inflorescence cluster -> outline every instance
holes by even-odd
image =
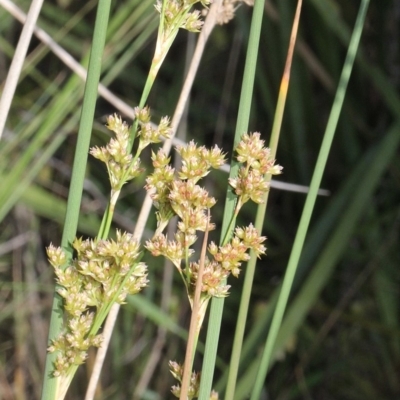
[[[170,158],[161,150],[152,153],[153,173],[147,177],[146,187],[157,210],[158,225],[153,239],[146,242],[145,247],[154,256],[162,255],[173,262],[183,279],[189,300],[192,307],[200,266],[203,270],[201,285],[201,304],[198,319],[200,328],[210,298],[228,296],[229,285],[225,281],[230,274],[238,278],[242,263],[249,260],[249,249],[259,256],[267,251],[263,243],[266,238],[260,235],[252,224],[246,227],[232,229],[232,238],[219,246],[213,242],[207,246],[209,255],[202,262],[190,260],[194,252],[192,246],[196,242],[198,230],[204,232],[215,228],[210,219],[210,210],[217,202],[198,182],[212,170],[220,168],[225,163],[225,155],[218,146],[208,149],[203,146],[197,146],[193,141],[176,149],[181,158],[181,168],[176,172],[170,165]],[[73,246],[76,256],[68,263],[66,254],[61,248],[50,245],[46,251],[57,276],[58,293],[63,298],[66,320],[64,332],[48,347],[50,352],[58,351],[54,376],[64,375],[68,369],[84,362],[89,347],[101,345],[101,336],[97,333],[113,303],[123,303],[127,295],[137,293],[148,284],[146,265],[140,261],[142,253],[139,244],[131,234],[117,231],[115,240],[107,239],[75,239]],[[150,110],[146,107],[136,110],[138,145],[136,155],[132,157],[129,141],[129,127],[116,115],[108,117],[107,127],[116,134],[105,147],[91,149],[91,154],[106,164],[111,184],[111,201],[115,202],[123,185],[141,172],[139,156],[142,150],[151,143],[157,143],[171,134],[170,120],[164,116],[157,127],[150,122]],[[269,188],[269,177],[280,173],[282,168],[275,164],[259,133],[244,134],[236,149],[238,162],[242,164],[237,177],[230,179],[229,183],[237,197],[236,209],[232,218],[233,223],[242,205],[250,200],[260,204]],[[174,215],[178,216],[177,230],[172,241],[162,231]],[[193,373],[188,398],[195,398],[198,390],[200,375]],[[181,380],[182,368],[176,362],[170,362],[170,368],[176,379]],[[172,392],[179,397],[180,389],[179,385],[172,387]],[[212,398],[218,398],[215,392]]]
[[[179,146],[177,150],[182,159],[181,169],[177,172],[169,165],[170,159],[161,150],[152,156],[154,173],[148,177],[146,188],[149,192],[157,209],[158,229],[153,239],[146,242],[146,248],[155,256],[163,255],[174,264],[183,278],[191,302],[197,280],[198,263],[189,260],[194,251],[190,248],[197,240],[196,232],[215,228],[208,220],[208,210],[217,202],[205,189],[198,185],[198,181],[209,173],[211,168],[219,168],[224,162],[225,156],[217,146],[210,150],[196,146],[193,141],[185,146]],[[205,260],[202,288],[203,298],[208,299],[213,296],[221,297],[227,295],[229,286],[224,283],[229,273],[237,277],[240,272],[240,264],[249,260],[248,250],[252,249],[258,257],[266,251],[262,243],[266,239],[259,234],[251,223],[248,227],[236,228],[233,238],[228,243],[218,246],[213,242],[207,247],[212,258]],[[269,149],[265,147],[259,133],[244,134],[236,150],[238,161],[243,164],[237,177],[229,181],[238,198],[236,214],[244,203],[251,200],[259,204],[270,187],[266,178],[268,174],[275,175],[281,172],[281,167],[274,164]],[[174,214],[180,218],[174,240],[170,240],[161,232]]]
[[[189,388],[187,394],[188,400],[196,399],[199,395],[201,372],[192,372],[190,379]],[[174,378],[178,380],[178,383],[182,381],[183,370],[183,366],[178,363],[174,361],[170,361],[169,364],[170,371]],[[180,397],[181,389],[179,385],[175,385],[170,389],[173,395],[178,398]],[[210,396],[210,400],[218,400],[219,398],[218,393],[212,389]]]
[[[63,268],[66,261],[66,255],[60,247],[48,246],[47,253],[51,264],[54,268],[57,278],[58,287],[57,291],[64,301],[64,308],[67,314],[66,330],[52,344],[49,349],[50,352],[59,351],[55,364],[55,376],[65,373],[69,367],[83,363],[86,358],[88,347],[93,346],[98,347],[101,343],[101,336],[96,334],[98,328],[103,321],[107,311],[113,303],[123,303],[127,295],[138,293],[143,287],[147,286],[147,266],[139,261],[141,256],[138,243],[133,238],[131,234],[118,231],[116,240],[87,240],[77,239],[72,243],[77,255],[67,268]]]
[[[154,171],[147,179],[146,188],[149,192],[157,209],[158,228],[152,240],[147,241],[145,247],[155,256],[163,255],[173,263],[183,278],[190,303],[193,307],[194,294],[198,279],[200,263],[190,260],[194,252],[192,248],[197,239],[197,231],[213,230],[214,226],[210,221],[209,211],[217,201],[197,182],[209,173],[211,168],[218,168],[225,162],[225,156],[217,146],[208,151],[204,146],[198,147],[193,141],[185,146],[180,146],[176,149],[183,161],[180,170],[176,171],[169,165],[170,159],[161,150],[152,156]],[[266,248],[263,244],[266,238],[260,235],[252,224],[246,227],[234,229],[232,240],[219,246],[212,242],[207,246],[210,257],[204,260],[201,288],[200,310],[198,317],[199,328],[205,316],[206,307],[211,297],[227,297],[230,286],[225,283],[229,274],[238,277],[242,263],[250,260],[249,249],[259,256],[265,253]],[[259,133],[244,134],[236,149],[238,161],[242,164],[237,177],[230,179],[229,183],[237,196],[237,202],[235,212],[232,218],[236,217],[243,204],[250,200],[260,204],[269,189],[269,176],[281,173],[282,168],[275,164],[269,149],[265,147]],[[172,241],[162,231],[174,214],[178,216],[177,230]],[[196,397],[197,385],[201,375],[193,373],[191,377],[188,399]],[[177,363],[171,362],[170,367],[174,376],[179,380],[181,368]],[[180,385],[172,387],[172,393],[178,398],[180,393]]]
[[[72,245],[76,256],[71,261],[62,248],[50,245],[47,250],[49,260],[55,271],[57,283],[57,292],[62,297],[66,313],[63,333],[50,344],[49,352],[57,352],[53,375],[64,378],[63,398],[77,366],[85,361],[90,346],[100,347],[103,338],[97,333],[114,303],[123,303],[127,295],[137,293],[148,284],[146,265],[140,261],[142,254],[139,243],[131,233],[116,232],[116,240],[107,239],[114,209],[123,185],[143,172],[139,157],[144,148],[171,136],[172,131],[169,118],[163,117],[157,126],[151,123],[149,107],[137,108],[135,110],[135,123],[133,131],[116,115],[109,116],[106,127],[116,134],[105,147],[95,147],[90,150],[91,155],[105,163],[107,168],[111,187],[110,203],[102,223],[98,239],[75,239]],[[252,249],[258,256],[266,252],[263,243],[265,237],[260,236],[252,225],[242,228],[236,228],[230,241],[219,246],[212,242],[208,247],[210,258],[206,258],[203,265],[190,259],[194,251],[192,247],[197,239],[197,231],[207,231],[215,228],[210,219],[210,210],[217,201],[197,182],[208,174],[212,168],[220,168],[225,161],[225,156],[217,146],[210,150],[191,142],[176,149],[182,160],[182,167],[176,172],[169,164],[170,158],[161,151],[152,154],[154,173],[148,176],[146,187],[156,208],[158,225],[153,239],[147,242],[145,246],[154,256],[163,255],[172,261],[183,278],[191,306],[201,266],[204,271],[201,282],[202,304],[199,319],[200,327],[209,299],[213,296],[221,297],[227,296],[229,287],[226,283],[227,275],[239,276],[241,263],[249,259],[248,250]],[[268,190],[267,175],[280,173],[281,168],[274,163],[258,134],[244,136],[238,147],[238,160],[244,164],[237,177],[228,181],[238,197],[234,218],[243,204],[250,199],[258,203],[262,201],[263,194]],[[205,15],[212,0],[158,0],[155,7],[161,15],[156,47],[149,75],[150,87],[179,29],[199,32],[203,24],[201,17]],[[225,23],[232,19],[236,8],[242,2],[251,4],[253,0],[224,0],[217,19],[217,23]],[[174,214],[179,217],[176,233],[173,240],[169,240],[162,232]],[[190,399],[197,397],[201,375],[193,372],[188,395]],[[170,362],[170,368],[174,376],[181,382],[183,369],[178,363]],[[138,140],[136,154],[132,155],[132,146],[136,136]],[[181,387],[173,386],[172,393],[179,397]],[[203,11],[191,9],[198,2],[204,7]],[[217,400],[219,395],[212,391],[210,399]]]
[[[101,343],[101,336],[97,332],[113,303],[123,303],[128,294],[136,294],[147,285],[147,266],[140,261],[142,254],[139,243],[131,233],[116,231],[116,240],[106,239],[76,239],[72,244],[77,256],[68,264],[66,254],[61,248],[50,245],[47,250],[49,260],[55,271],[58,285],[57,292],[63,298],[66,315],[65,331],[48,347],[50,352],[58,351],[54,372],[54,376],[65,376],[70,373],[69,368],[83,363],[87,356],[87,351],[90,346],[98,347]],[[163,117],[158,126],[150,123],[150,109],[146,107],[142,109],[136,108],[135,113],[138,125],[139,144],[135,156],[132,156],[129,142],[130,130],[127,124],[117,115],[108,116],[106,127],[116,134],[105,147],[95,147],[90,150],[91,155],[105,163],[108,171],[111,188],[111,197],[110,204],[114,206],[123,185],[141,173],[139,156],[143,149],[151,143],[159,143],[162,137],[167,138],[172,133],[168,117]]]
[[[165,3],[165,10],[162,9],[163,5],[163,1],[157,1],[155,8],[161,14],[163,11],[164,17],[165,31],[165,36],[168,37],[171,33],[180,28],[193,32],[199,32],[204,22],[200,19],[201,15],[200,10],[196,10],[189,12],[195,3],[201,3],[203,7],[207,7],[212,2],[209,0],[171,0],[166,2]]]
[[[138,124],[138,130],[139,142],[137,151],[135,157],[132,156],[130,145],[130,131],[129,126],[116,115],[109,116],[107,120],[107,128],[115,133],[115,137],[111,139],[107,146],[103,147],[92,147],[89,154],[102,161],[106,164],[109,176],[111,187],[111,200],[114,205],[124,184],[138,176],[144,170],[140,168],[140,161],[139,156],[143,149],[152,143],[157,143],[161,142],[161,138],[169,138],[171,134],[172,130],[170,126],[170,121],[168,117],[163,117],[158,126],[155,125],[150,122],[150,109],[147,107],[140,109],[136,106],[135,111],[135,117]]]

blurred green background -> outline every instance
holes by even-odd
[[[383,0],[370,3],[365,29],[322,185],[329,193],[318,200],[290,302],[277,343],[276,357],[266,381],[264,399],[362,400],[366,399],[400,399],[400,338],[399,315],[400,255],[400,171],[397,147],[400,137],[400,2]],[[52,272],[46,260],[45,248],[49,243],[60,244],[84,84],[40,39],[33,37],[0,147],[0,399],[40,399],[48,326],[54,283]],[[360,2],[352,0],[304,0],[277,161],[285,170],[279,181],[309,185]],[[151,284],[140,296],[134,296],[121,311],[98,391],[98,399],[172,399],[169,390],[174,381],[167,368],[168,360],[183,361],[185,331],[189,321],[189,308],[180,278],[162,259],[147,259]],[[252,9],[243,4],[230,24],[216,27],[208,43],[193,88],[185,121],[179,132],[182,138],[206,145],[219,144],[230,157]],[[267,255],[258,262],[236,399],[245,399],[268,328],[271,308],[285,270],[306,195],[301,193],[272,189],[263,234],[268,236]],[[153,55],[158,18],[153,1],[126,0],[113,3],[101,83],[133,108],[138,103]],[[250,126],[250,131],[259,131],[268,143],[296,3],[292,0],[266,1]],[[97,1],[51,0],[44,2],[38,25],[80,63],[87,66]],[[148,102],[155,118],[173,113],[184,79],[187,60],[191,57],[196,35],[181,31],[161,70]],[[110,192],[104,165],[89,157],[78,235],[95,236]],[[222,393],[230,355],[243,277],[230,280],[232,294],[226,300],[214,387]],[[0,4],[0,91],[3,86],[21,30],[21,24]],[[115,218],[115,227],[132,231],[144,194],[144,176],[125,187]],[[110,133],[104,128],[106,116],[118,110],[106,100],[99,97],[94,124],[92,146],[107,143]],[[212,217],[217,226],[222,217],[227,174],[219,170],[207,179],[206,186],[219,201]],[[93,360],[90,356],[71,387],[69,399],[83,398]],[[239,222],[244,225],[254,220],[254,206],[247,205]],[[158,356],[154,372],[146,377],[150,354]],[[150,237],[156,224],[154,216],[148,223],[146,235]],[[20,0],[14,3],[26,12],[31,2]],[[150,152],[144,155],[143,163],[150,169]],[[137,388],[147,382],[139,396]],[[195,367],[201,368],[200,356]],[[218,231],[211,238],[218,241]]]

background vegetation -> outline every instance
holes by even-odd
[[[400,137],[400,8],[398,2],[390,0],[370,3],[365,30],[322,185],[330,194],[318,199],[292,296],[276,345],[276,358],[266,382],[265,399],[392,399],[400,397],[399,261],[400,175],[397,147]],[[44,249],[50,242],[60,243],[83,89],[82,81],[39,39],[33,38],[0,147],[0,399],[38,399],[40,395],[54,280]],[[285,170],[279,181],[309,185],[360,1],[330,0],[306,0],[303,5],[299,36],[277,159]],[[173,397],[168,392],[173,381],[166,362],[183,357],[189,309],[179,276],[159,258],[149,263],[151,285],[141,294],[134,297],[121,310],[98,392],[98,399],[163,399]],[[183,139],[209,145],[216,143],[231,151],[252,9],[242,5],[231,24],[216,28],[210,38],[195,82],[181,134]],[[284,273],[305,199],[304,194],[272,189],[263,233],[268,236],[268,255],[258,263],[236,397],[244,400],[254,377],[255,362],[264,342],[276,293]],[[102,84],[130,105],[137,106],[153,55],[157,18],[152,1],[127,0],[113,4],[103,65]],[[250,126],[251,131],[260,131],[268,143],[295,5],[293,1],[281,0],[266,3]],[[67,0],[45,1],[38,24],[83,66],[87,64],[97,1],[75,2]],[[196,36],[181,31],[168,56],[148,100],[155,117],[172,113],[181,89],[186,65]],[[88,167],[78,235],[96,235],[105,206],[109,187],[105,167],[90,157]],[[223,392],[230,355],[242,281],[231,279],[232,290],[225,306],[214,388]],[[22,26],[0,4],[0,82],[4,82]],[[143,179],[126,186],[115,217],[115,226],[132,231],[143,196]],[[92,145],[103,145],[108,139],[104,118],[117,109],[101,97],[97,105]],[[221,217],[227,177],[222,170],[209,178],[208,187],[219,203]],[[69,398],[82,398],[93,361],[90,357],[71,387]],[[243,224],[254,218],[251,205],[242,215]],[[157,358],[154,373],[148,374],[150,354]],[[16,4],[26,11],[31,2],[20,0]],[[149,237],[155,225],[152,220],[147,227]]]

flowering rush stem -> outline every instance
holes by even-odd
[[[204,236],[202,247],[197,280],[193,302],[189,333],[186,351],[182,381],[180,400],[186,400],[189,387],[189,383],[192,369],[195,351],[197,344],[201,323],[199,322],[204,319],[200,316],[201,308],[201,298],[202,284],[204,269],[207,247],[209,228],[210,211],[208,208],[208,221]],[[203,315],[205,311],[203,310]]]
[[[158,31],[155,51],[140,101],[139,107],[143,108],[147,102],[148,96],[152,87],[163,62],[171,46],[175,39],[180,28],[186,29],[191,32],[199,32],[204,22],[200,19],[201,13],[197,10],[190,12],[194,4],[200,2],[205,7],[210,4],[210,0],[195,0],[178,2],[165,0],[156,2],[156,9],[160,14],[160,22]],[[131,129],[130,146],[131,150],[137,133],[138,124],[136,120]]]
[[[216,168],[224,162],[224,153],[216,146],[210,150],[191,142],[184,146],[178,146],[176,150],[181,155],[182,165],[177,172],[169,165],[170,159],[161,150],[152,156],[154,171],[147,179],[147,188],[157,209],[158,228],[154,237],[146,243],[145,247],[155,256],[162,255],[171,260],[181,274],[192,309],[191,324],[184,367],[174,361],[170,362],[171,373],[183,386],[172,386],[172,394],[181,399],[192,399],[197,397],[200,383],[200,373],[192,373],[193,357],[199,333],[209,301],[212,297],[224,297],[228,295],[229,287],[226,283],[226,278],[231,274],[237,278],[240,273],[241,264],[249,259],[248,251],[252,248],[258,257],[265,252],[264,241],[252,224],[243,228],[234,228],[236,213],[231,217],[230,226],[233,237],[218,246],[212,241],[207,248],[212,259],[206,258],[208,231],[215,227],[210,221],[210,209],[217,201],[196,183],[209,173],[211,168]],[[280,174],[281,168],[270,156],[270,150],[264,147],[264,141],[260,139],[260,133],[244,134],[236,149],[238,162],[243,165],[236,176],[228,180],[238,200],[237,213],[243,204],[250,200],[259,204],[270,187],[265,181],[265,174]],[[197,241],[196,231],[205,232],[201,255],[199,262],[189,261],[194,252],[191,247]],[[174,213],[179,217],[174,240],[170,240],[162,231]]]
[[[160,143],[160,136],[167,138],[172,134],[168,118],[163,118],[156,129],[151,123],[149,109],[144,106],[161,65],[180,28],[197,33],[203,24],[199,10],[191,11],[193,4],[200,3],[205,7],[210,4],[210,0],[171,1],[163,0],[157,2],[156,8],[160,13],[160,23],[155,53],[139,106],[135,111],[135,120],[131,129],[116,115],[108,117],[107,127],[116,134],[105,148],[91,148],[91,154],[106,164],[111,185],[110,201],[103,218],[97,238],[91,240],[75,239],[73,246],[78,257],[67,263],[65,252],[51,245],[48,249],[49,260],[55,270],[59,286],[58,291],[64,302],[65,318],[64,332],[52,341],[49,352],[56,352],[53,375],[60,378],[62,385],[56,398],[63,398],[79,365],[85,361],[89,346],[99,347],[102,337],[97,332],[113,304],[122,303],[128,294],[138,293],[147,283],[147,266],[140,262],[141,254],[138,241],[132,234],[117,232],[115,241],[108,238],[114,211],[123,185],[141,173],[139,154],[149,143]],[[254,238],[252,229],[237,231],[235,245],[240,250],[234,262],[224,260],[226,249],[218,249],[214,244],[212,253],[215,260],[211,262],[205,258],[208,232],[212,228],[210,222],[210,208],[216,201],[195,183],[208,173],[208,168],[219,168],[225,157],[217,147],[210,151],[191,144],[178,150],[186,160],[178,179],[165,185],[165,192],[155,194],[159,199],[153,198],[159,211],[157,215],[159,225],[155,234],[161,234],[164,226],[175,213],[183,220],[175,242],[166,242],[162,236],[151,245],[155,252],[169,251],[169,244],[175,245],[176,253],[169,253],[184,279],[189,300],[194,309],[193,316],[194,335],[191,339],[190,351],[193,355],[209,299],[213,296],[226,296],[229,288],[222,283],[230,272],[237,277],[239,261],[247,258],[245,251],[252,246],[241,236],[249,234]],[[190,247],[196,240],[196,229],[205,232],[202,254],[199,264],[190,262],[190,257],[193,251]],[[181,195],[188,196],[185,203],[191,207],[191,214],[186,214],[188,207],[180,207]],[[138,136],[139,140],[136,154],[132,157],[133,143]],[[190,354],[186,372],[190,374],[193,358]],[[162,164],[166,159],[160,154],[153,159]],[[203,280],[204,269],[208,278]],[[181,260],[185,266],[184,271],[181,266]],[[152,188],[152,183],[148,181],[148,186]]]
[[[57,399],[63,399],[75,373],[79,365],[85,361],[89,347],[100,347],[103,337],[97,333],[114,303],[124,303],[127,295],[137,294],[147,283],[147,266],[141,262],[142,253],[139,242],[129,233],[117,231],[115,240],[107,239],[116,200],[123,185],[141,173],[139,156],[141,151],[151,143],[161,143],[160,136],[168,137],[171,129],[168,118],[163,118],[156,129],[150,122],[150,112],[148,108],[142,110],[136,110],[140,136],[137,155],[133,158],[128,149],[129,129],[126,123],[115,115],[109,117],[107,127],[116,134],[105,147],[91,149],[90,154],[106,163],[111,186],[111,200],[107,212],[104,217],[98,237],[92,240],[74,239],[73,246],[77,257],[68,262],[66,253],[61,248],[50,245],[47,250],[50,263],[54,268],[58,285],[57,293],[63,298],[65,317],[64,331],[52,340],[48,350],[56,355],[53,374],[58,380],[59,384]]]

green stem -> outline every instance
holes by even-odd
[[[288,299],[306,235],[320,184],[327,160],[342,107],[348,83],[361,35],[369,0],[363,0],[360,7],[355,27],[349,46],[348,51],[329,119],[327,125],[323,140],[311,183],[310,188],[303,211],[283,282],[282,287],[274,314],[257,375],[255,384],[252,391],[251,400],[259,400],[261,392],[273,353],[274,347]]]
[[[101,326],[106,318],[111,308],[116,302],[116,301],[127,281],[140,261],[143,256],[143,251],[138,257],[137,262],[131,267],[129,271],[125,276],[114,295],[110,300],[105,303],[101,305],[100,309],[96,313],[96,317],[91,329],[89,335],[96,335]],[[115,281],[119,280],[117,274],[114,278]]]
[[[244,283],[238,316],[230,365],[225,400],[233,399],[236,387],[236,382],[238,374],[240,359],[250,299],[257,260],[256,254],[252,250],[250,253],[250,260],[247,265]],[[292,30],[288,53],[279,93],[269,146],[272,159],[276,156],[279,139],[290,78],[290,74],[296,37],[299,23],[302,0],[298,2]],[[263,198],[263,203],[257,207],[257,213],[255,223],[255,228],[260,232],[262,231],[268,202],[269,190]],[[272,175],[266,175],[265,180],[270,182]]]
[[[221,246],[223,246],[227,244],[231,238],[233,233],[234,227],[235,226],[238,213],[236,212],[238,211],[236,207],[234,214],[233,212],[233,214],[227,229],[222,241],[221,242]]]
[[[91,133],[93,124],[94,112],[97,96],[97,90],[99,82],[101,69],[101,63],[105,42],[111,4],[111,0],[99,0],[93,36],[93,40],[89,63],[87,79],[86,83],[76,149],[70,188],[62,240],[61,244],[71,260],[72,256],[72,249],[70,244],[74,239],[76,235],[81,200]],[[57,355],[55,353],[47,353],[42,394],[42,400],[54,400],[58,391],[59,379],[52,377],[53,364]],[[48,342],[49,344],[60,335],[62,328],[63,321],[62,314],[63,314],[62,301],[59,295],[55,292],[53,301]],[[61,396],[56,399],[61,400]]]
[[[108,204],[102,220],[98,235],[98,239],[105,239],[108,237],[112,222],[114,212],[115,208],[115,203],[113,202],[114,203],[109,202]]]
[[[255,0],[250,34],[241,94],[233,148],[235,148],[243,133],[247,131],[248,127],[255,74],[262,20],[264,13],[264,0]],[[224,298],[212,298],[210,317],[208,327],[205,352],[202,370],[202,376],[199,396],[199,400],[208,400],[210,395],[216,359],[217,348],[222,318],[224,302]],[[221,237],[227,242],[229,239],[227,228],[231,226],[230,220],[235,208],[236,197],[229,186],[227,193]],[[231,160],[231,166],[230,177],[235,177],[238,172],[238,164],[235,160]]]
[[[164,39],[165,33],[165,16],[164,18],[165,12],[166,0],[163,0],[162,8],[160,15],[160,20],[155,51],[150,68],[141,97],[139,104],[139,108],[143,108],[145,105],[152,87],[163,62],[178,32],[178,29],[175,29],[167,40]],[[137,134],[138,125],[138,121],[139,120],[135,119],[130,132],[129,150],[131,151]]]
[[[107,237],[109,229],[107,229],[108,224],[109,226],[110,215],[112,220],[112,214],[110,210],[110,201],[107,205],[107,207],[103,215],[102,221],[99,229],[98,236],[99,239],[104,239]]]

